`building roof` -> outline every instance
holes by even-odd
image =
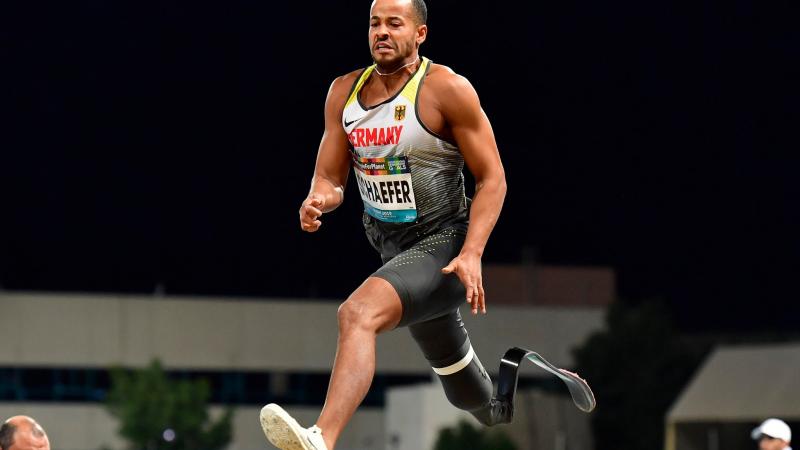
[[[709,356],[668,412],[667,422],[749,421],[758,422],[767,417],[779,417],[785,420],[800,420],[800,341],[798,343],[718,348]]]
[[[606,307],[616,299],[616,278],[614,270],[609,267],[575,267],[526,264],[520,265],[488,264],[483,267],[484,287],[493,304],[529,306],[578,307]]]

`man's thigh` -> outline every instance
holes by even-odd
[[[397,326],[404,326],[421,322],[450,313],[465,301],[465,289],[455,274],[444,274],[440,271],[459,253],[463,245],[465,234],[462,230],[445,229],[420,241],[410,248],[394,257],[373,274],[373,277],[385,280],[394,288],[402,304],[402,318]]]

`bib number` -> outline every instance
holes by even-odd
[[[414,222],[417,218],[417,212],[408,160],[405,156],[375,158],[364,158],[353,156],[353,163],[354,171],[366,212],[371,216],[380,221],[401,223]]]

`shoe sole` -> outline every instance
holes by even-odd
[[[273,445],[282,450],[317,450],[307,445],[303,441],[302,434],[304,430],[286,411],[276,404],[268,404],[260,411],[260,423],[267,439]]]

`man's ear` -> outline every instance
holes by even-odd
[[[416,44],[417,48],[419,48],[422,43],[426,40],[428,31],[427,25],[422,24],[424,25],[419,25],[417,29]]]

